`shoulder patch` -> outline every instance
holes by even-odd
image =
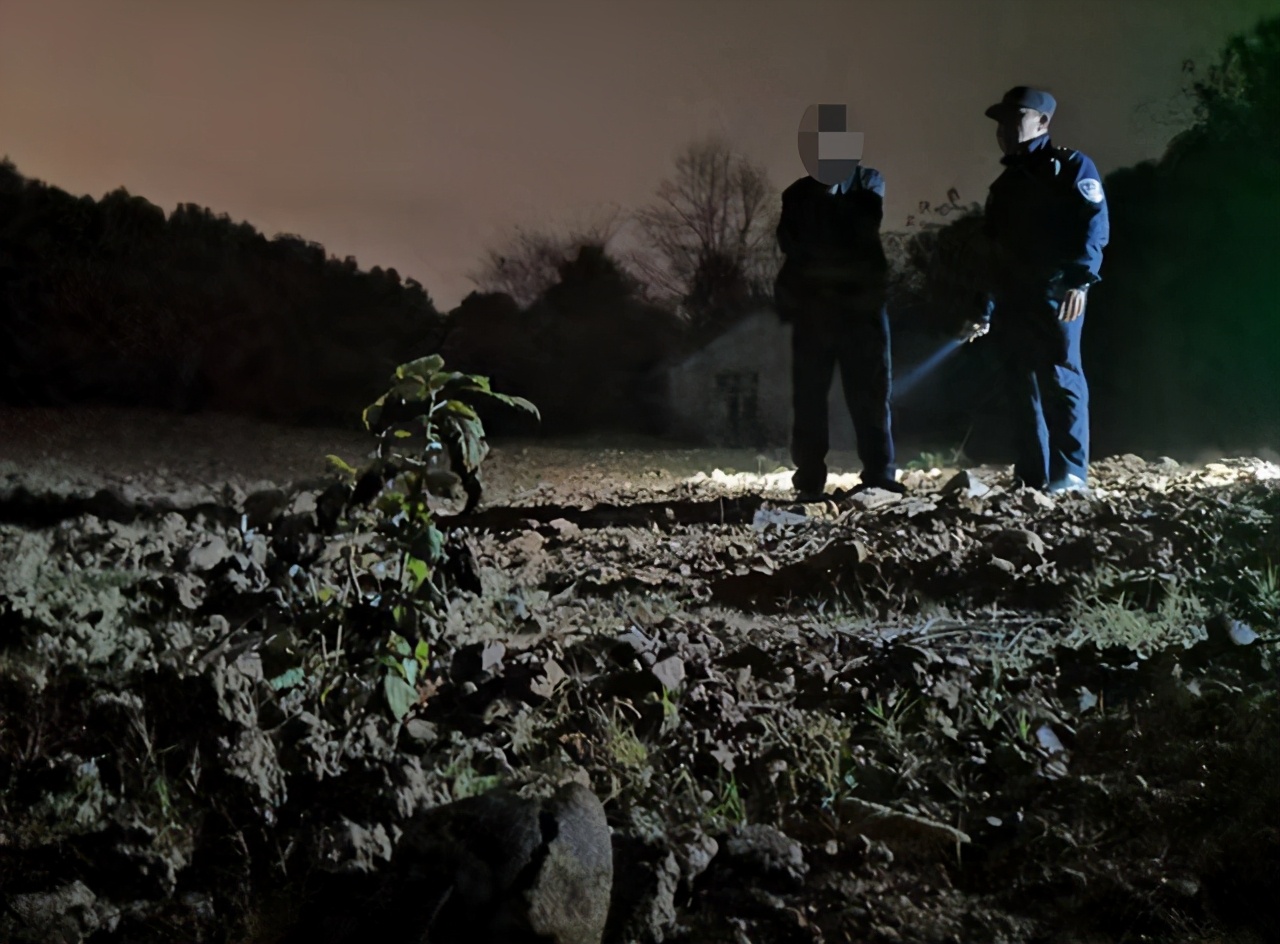
[[[1077,182],[1077,188],[1083,197],[1090,202],[1095,203],[1101,203],[1104,198],[1103,190],[1101,182],[1094,178],[1083,178]]]

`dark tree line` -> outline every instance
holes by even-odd
[[[472,293],[450,315],[450,330],[442,352],[448,364],[489,376],[497,389],[527,397],[538,405],[542,416],[541,431],[552,434],[604,429],[660,432],[662,409],[654,374],[664,361],[690,344],[688,325],[671,309],[646,300],[636,279],[600,245],[587,243],[558,265],[556,281],[547,287],[526,307],[502,292]],[[498,407],[491,407],[485,418],[486,428],[501,432],[533,432],[532,425]]]
[[[445,323],[422,286],[389,270],[360,271],[354,259],[328,258],[320,245],[287,235],[268,240],[251,226],[188,203],[169,213],[121,188],[96,201],[24,178],[8,160],[0,164],[0,402],[28,405],[92,403],[244,412],[283,421],[350,422],[380,392],[396,363],[438,349]]]
[[[1197,123],[1173,141],[1162,159],[1112,173],[1105,182],[1112,205],[1112,240],[1085,340],[1085,355],[1104,368],[1095,384],[1100,412],[1125,417],[1114,438],[1149,448],[1203,444],[1233,449],[1266,445],[1280,449],[1280,18],[1274,18],[1230,42],[1217,61],[1194,83]]]
[[[363,407],[380,393],[395,364],[443,349],[453,367],[491,375],[496,387],[538,402],[546,432],[574,432],[603,428],[656,431],[661,405],[653,372],[668,358],[703,342],[745,309],[741,270],[751,255],[723,259],[722,246],[697,244],[684,298],[660,297],[636,270],[643,256],[618,256],[605,248],[618,229],[615,220],[580,228],[564,238],[523,231],[506,251],[490,253],[483,270],[485,284],[497,289],[473,294],[448,315],[439,314],[421,285],[390,270],[360,271],[354,259],[328,258],[322,246],[288,234],[267,239],[251,226],[189,203],[169,213],[121,188],[95,201],[24,177],[7,160],[0,165],[0,402],[21,405],[105,404],[239,412],[287,422],[354,423]],[[744,163],[731,163],[752,215],[758,212],[761,183]],[[723,230],[734,218],[740,193],[710,187]],[[527,420],[495,408],[494,428],[533,431]],[[759,221],[748,217],[748,229],[758,241]],[[720,145],[700,145],[704,157]]]

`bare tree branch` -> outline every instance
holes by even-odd
[[[598,210],[590,216],[557,230],[517,227],[512,237],[502,246],[488,249],[478,269],[468,274],[468,278],[483,292],[501,292],[509,295],[524,308],[530,305],[547,289],[558,282],[560,267],[577,254],[578,249],[584,246],[597,246],[606,250],[619,233],[626,221],[619,206],[612,206]]]
[[[691,144],[676,156],[673,176],[660,183],[654,204],[636,214],[645,238],[645,246],[629,260],[658,295],[682,301],[693,297],[696,288],[705,289],[708,273],[718,273],[717,278],[739,279],[749,292],[763,292],[774,276],[779,261],[774,242],[777,208],[771,213],[768,206],[779,199],[764,170],[737,154],[722,139],[712,138]]]

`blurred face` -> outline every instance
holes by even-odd
[[[1027,108],[1023,108],[1009,114],[998,122],[996,134],[998,143],[1005,155],[1013,153],[1023,144],[1047,132],[1049,123],[1049,115]]]

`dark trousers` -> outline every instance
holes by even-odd
[[[1088,388],[1081,361],[1081,340],[1084,316],[1068,324],[1057,319],[1061,292],[1039,292],[1023,292],[997,298],[992,323],[992,336],[1000,353],[1010,411],[1015,452],[1015,474],[1027,487],[1042,488],[1065,481],[1069,474],[1087,482],[1089,451]]]
[[[891,379],[889,323],[885,307],[869,308],[844,300],[806,299],[793,321],[792,345],[793,425],[791,456],[797,468],[792,480],[798,490],[821,492],[828,474],[825,459],[829,449],[828,397],[835,368],[839,364],[845,399],[853,422],[864,482],[892,478],[896,470],[891,425]]]

